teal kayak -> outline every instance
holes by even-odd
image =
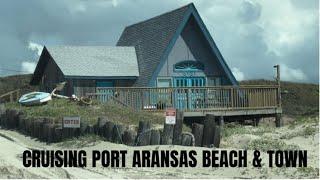
[[[40,92],[30,92],[32,93],[25,94],[22,96],[20,98],[18,102],[23,105],[38,105],[46,102],[50,100],[51,100],[51,95],[50,93]]]

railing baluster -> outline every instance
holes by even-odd
[[[189,111],[199,111],[217,109],[231,109],[229,110],[238,109],[246,109],[265,108],[276,107],[278,104],[277,93],[278,90],[276,86],[241,86],[237,87],[227,86],[218,86],[214,87],[192,87],[188,88],[184,87],[181,88],[177,87],[162,88],[120,87],[108,88],[98,87],[96,93],[88,93],[87,95],[92,98],[105,102],[112,100],[113,102],[131,107],[136,110],[147,110],[149,111],[164,110],[169,107],[172,107]],[[11,101],[19,95],[17,91],[12,93],[7,93],[7,98]]]

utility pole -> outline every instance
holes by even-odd
[[[280,80],[280,65],[274,65],[274,67],[276,70],[276,76],[277,88],[277,92],[278,108],[281,108],[281,95]],[[280,127],[282,126],[281,113],[277,113],[275,116],[275,119],[276,127]]]

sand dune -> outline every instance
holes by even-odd
[[[250,165],[252,157],[252,151],[248,150],[248,167],[244,168],[205,168],[201,167],[202,159],[201,155],[203,150],[213,150],[209,148],[197,147],[169,146],[159,146],[129,147],[124,145],[111,143],[103,141],[99,141],[94,143],[90,143],[80,147],[78,146],[79,142],[63,143],[52,144],[48,145],[37,140],[9,130],[0,129],[0,178],[315,178],[319,177],[319,133],[308,137],[300,136],[289,138],[285,141],[288,144],[294,145],[302,149],[308,150],[308,168],[270,168],[266,167],[258,168],[254,168]],[[127,164],[131,164],[133,150],[193,150],[197,151],[198,166],[195,168],[136,168],[129,167],[123,168],[106,168],[99,166],[95,168],[91,167],[90,163],[92,150],[128,150]],[[22,152],[27,149],[43,149],[47,150],[68,149],[82,149],[86,151],[88,155],[88,166],[85,168],[24,168],[22,162]],[[278,128],[272,133],[266,133],[259,135],[254,135],[249,133],[240,135],[238,134],[222,139],[222,149],[232,150],[246,148],[250,141],[261,138],[278,138],[284,134],[297,133],[299,126],[293,129],[286,127]],[[262,152],[262,158],[265,159],[267,154]],[[255,131],[254,127],[249,127],[251,131]],[[267,163],[263,161],[264,166]]]

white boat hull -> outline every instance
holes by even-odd
[[[26,94],[22,96],[19,100],[19,103],[23,105],[37,105],[50,101],[52,98],[50,93],[38,92],[32,92],[27,94]]]

